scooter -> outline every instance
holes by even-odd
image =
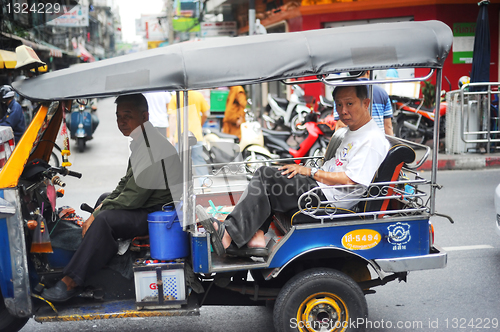
[[[97,109],[96,102],[93,100],[89,102],[81,100],[77,100],[78,107],[73,106],[71,113],[66,115],[66,122],[71,134],[71,138],[77,140],[78,149],[80,153],[84,152],[86,146],[86,142],[93,139],[93,135],[99,123],[99,119],[95,113]]]
[[[206,158],[208,163],[228,163],[234,161],[246,161],[251,162],[258,161],[262,161],[268,164],[271,159],[278,157],[270,152],[264,145],[264,138],[261,125],[256,119],[254,114],[246,108],[245,113],[245,122],[241,124],[241,140],[236,136],[213,130],[205,129],[204,141],[205,151],[208,157]],[[251,171],[262,165],[259,163],[251,163],[246,166]]]
[[[311,157],[319,157],[324,156],[329,142],[329,137],[325,136],[324,131],[320,128],[320,124],[325,124],[318,122],[319,113],[311,113],[306,116],[304,125],[306,129],[305,137],[296,148],[291,146],[286,142],[292,136],[297,137],[292,132],[269,130],[271,129],[263,129],[265,145],[270,149],[270,151],[276,154],[281,158],[300,158],[308,156]],[[334,124],[328,124],[329,126],[335,128]],[[295,160],[296,163],[300,163],[302,160]]]
[[[320,115],[320,119],[323,119],[330,115],[333,115],[333,111],[334,107],[333,102],[328,100],[322,95],[320,95],[319,100],[317,104],[317,108],[316,110]]]
[[[423,100],[397,96],[390,96],[391,99],[396,110],[395,113],[395,119],[396,123],[394,132],[396,136],[408,140],[421,144],[425,144],[429,140],[433,138],[433,133],[435,109],[430,109],[423,107]],[[445,101],[441,101],[440,106],[440,129],[439,138],[444,138],[446,132],[445,127],[445,119],[447,104]]]
[[[292,133],[301,134],[305,131],[304,121],[307,114],[311,113],[311,109],[307,105],[304,99],[304,90],[298,85],[292,85],[293,92],[289,100],[275,97],[268,93],[268,102],[263,118],[265,124],[268,129],[275,129],[279,126],[284,126],[291,129]]]

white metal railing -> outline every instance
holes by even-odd
[[[492,115],[492,97],[499,94],[498,88],[500,82],[486,82],[482,83],[472,83],[464,84],[460,90],[452,91],[447,94],[448,109],[447,112],[447,137],[447,150],[452,153],[462,152],[466,152],[472,149],[479,151],[477,144],[485,144],[486,152],[490,154],[492,143],[500,143],[500,137],[498,108],[496,108],[496,114]],[[455,147],[461,143],[453,140],[453,137],[460,137],[461,141],[466,145],[458,149]],[[484,88],[484,91],[469,91],[474,87]],[[458,129],[458,133],[453,131]]]

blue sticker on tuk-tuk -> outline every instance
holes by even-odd
[[[387,238],[389,243],[393,245],[393,250],[406,250],[406,244],[411,240],[410,227],[409,223],[404,223],[398,222],[398,223],[388,226],[388,236]]]

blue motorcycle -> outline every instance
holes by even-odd
[[[80,153],[84,152],[87,141],[92,139],[95,131],[99,123],[99,119],[95,113],[97,109],[96,102],[92,101],[88,102],[83,100],[79,100],[74,104],[78,105],[77,107],[73,106],[71,113],[66,115],[66,122],[72,139],[77,140],[78,149]]]

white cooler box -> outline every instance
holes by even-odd
[[[138,309],[176,308],[178,308],[183,304],[187,304],[186,294],[186,290],[184,274],[184,263],[160,263],[156,264],[138,264],[133,266],[135,283],[136,301]],[[163,297],[157,295],[163,293]]]

